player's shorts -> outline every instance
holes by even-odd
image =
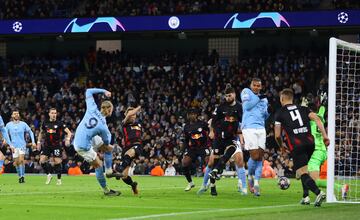
[[[26,149],[24,148],[15,148],[15,150],[13,154],[12,153],[13,158],[17,158],[21,155],[25,155],[25,153]]]
[[[97,153],[91,148],[89,150],[77,149],[75,149],[78,154],[82,157],[84,158],[84,160],[90,163],[94,161],[95,161],[96,157],[97,157]]]
[[[227,139],[219,140],[221,139],[217,139],[213,141],[212,146],[212,151],[214,155],[218,155],[220,156],[224,154],[225,149],[226,149],[231,146],[237,147],[237,143],[236,145],[237,140],[233,139]]]
[[[242,148],[239,140],[237,140],[236,143],[236,149],[233,155],[231,156],[233,156],[238,153],[242,153]]]
[[[250,129],[243,129],[242,131],[244,139],[245,145],[245,150],[255,150],[260,148],[264,150],[265,150],[266,145],[266,132],[265,128],[254,129],[248,128]]]
[[[198,157],[201,157],[202,162],[207,155],[208,155],[206,151],[206,150],[210,151],[209,150],[205,148],[195,149],[187,148],[189,149],[185,149],[183,156],[189,156],[191,159],[193,163],[197,160]]]
[[[296,146],[292,152],[291,153],[292,159],[293,157],[294,169],[295,171],[304,166],[308,165],[308,163],[314,151],[314,145],[305,145],[303,146]]]
[[[320,168],[322,164],[326,161],[327,157],[327,152],[323,150],[315,150],[312,155],[308,163],[308,171],[320,171]]]
[[[104,143],[101,137],[97,135],[93,137],[91,141],[91,145],[93,150],[96,152],[98,152],[100,147],[104,144]]]
[[[41,151],[40,154],[40,155],[44,155],[48,157],[50,157],[52,155],[55,157],[62,157],[62,152],[63,148],[58,146],[44,146]]]
[[[122,155],[122,157],[125,155],[128,150],[133,149],[135,150],[135,157],[137,157],[141,156],[143,152],[143,148],[141,144],[134,144],[133,146],[129,147],[123,148]]]

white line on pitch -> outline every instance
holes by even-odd
[[[183,215],[199,214],[203,213],[218,212],[238,211],[257,210],[262,209],[266,209],[279,208],[286,207],[299,206],[299,204],[290,204],[286,205],[267,206],[257,207],[239,208],[223,209],[219,209],[203,210],[199,211],[181,212],[175,212],[171,213],[157,214],[141,216],[130,217],[111,219],[112,220],[128,220],[145,219],[156,218],[167,217]]]

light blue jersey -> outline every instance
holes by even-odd
[[[269,116],[269,114],[267,110],[268,105],[268,101],[267,98],[260,99],[253,91],[248,88],[246,88],[242,90],[241,95],[242,104],[243,108],[242,125],[242,129],[249,129],[249,128],[253,129],[264,128],[265,126],[265,121]]]
[[[79,149],[87,151],[91,149],[91,141],[94,136],[99,135],[102,139],[105,145],[108,145],[111,141],[111,134],[108,128],[105,117],[101,113],[98,108],[95,102],[93,95],[99,93],[104,93],[108,91],[101,89],[93,88],[91,89],[87,89],[85,94],[86,98],[86,107],[87,107],[85,115],[80,123],[77,128],[75,134],[74,143],[74,147],[77,151]]]
[[[0,117],[0,130],[2,134],[2,136],[5,140],[7,144],[11,145],[11,143],[7,130],[5,129],[5,125],[3,120],[1,116]]]
[[[15,122],[11,121],[12,122],[7,123],[6,128],[11,140],[10,145],[16,148],[23,149],[27,148],[26,147],[25,133],[28,133],[30,136],[32,143],[35,144],[34,134],[33,133],[29,126],[24,122],[22,121]]]

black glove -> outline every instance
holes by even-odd
[[[261,99],[263,99],[267,98],[267,95],[265,94],[260,94],[258,97]]]

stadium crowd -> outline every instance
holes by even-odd
[[[253,1],[245,0],[223,0],[219,1],[213,0],[209,1],[171,0],[166,1],[152,0],[141,0],[137,1],[125,0],[109,0],[101,1],[83,0],[79,1],[63,0],[4,0],[0,2],[0,19],[37,18],[62,17],[84,17],[107,16],[127,16],[150,15],[187,14],[210,13],[252,12],[265,11],[290,11],[334,9],[352,9],[359,8],[359,2],[355,0],[263,0],[257,0]]]
[[[215,50],[210,55],[198,53],[187,55],[168,53],[146,58],[141,58],[117,51],[111,53],[100,50],[96,52],[96,61],[92,70],[86,79],[76,73],[82,65],[79,58],[50,60],[35,58],[29,58],[16,62],[7,62],[6,75],[2,80],[0,87],[1,115],[5,122],[9,122],[12,109],[19,109],[23,120],[29,124],[37,137],[40,125],[47,117],[47,112],[50,107],[56,107],[59,113],[59,119],[65,123],[73,133],[85,112],[85,101],[84,92],[87,87],[99,87],[109,89],[113,95],[111,99],[114,105],[114,112],[108,123],[115,147],[114,152],[115,163],[120,163],[121,147],[120,122],[127,107],[141,105],[142,109],[139,119],[144,128],[143,138],[144,154],[133,163],[132,170],[134,174],[151,174],[154,167],[161,170],[166,174],[172,175],[180,172],[180,168],[183,142],[183,126],[186,121],[187,109],[196,107],[202,110],[200,118],[205,121],[210,119],[212,112],[222,99],[222,93],[227,83],[232,83],[238,95],[242,89],[248,86],[251,78],[256,76],[262,78],[264,87],[263,91],[268,97],[271,114],[280,106],[278,99],[278,92],[285,87],[291,87],[295,92],[297,102],[309,92],[315,93],[319,88],[325,90],[327,83],[325,76],[327,71],[326,57],[318,54],[294,51],[278,52],[273,55],[263,55],[240,58],[238,63],[228,65],[219,63],[219,56]],[[268,121],[266,160],[278,175],[292,175],[292,161],[287,152],[281,152],[276,147],[272,125],[272,117]],[[72,147],[66,147],[63,156],[63,172],[70,172],[69,170],[77,169],[76,173],[90,173],[90,166],[79,157]],[[28,148],[26,163],[27,172],[43,172],[39,162],[39,151]],[[5,164],[5,172],[14,172],[10,150],[8,148]],[[202,176],[202,168],[199,163],[193,173]],[[234,170],[234,165],[231,161],[227,166],[227,170]]]

